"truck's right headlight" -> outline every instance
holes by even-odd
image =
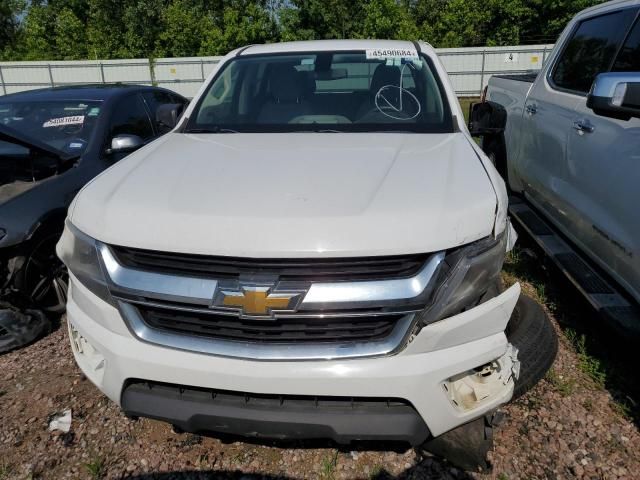
[[[62,236],[57,246],[57,253],[60,258],[77,280],[93,293],[104,301],[114,305],[114,301],[109,291],[101,262],[99,258],[96,241],[76,228],[68,219],[65,226]]]
[[[506,252],[506,235],[502,234],[497,238],[489,237],[452,251],[445,258],[439,270],[432,302],[430,306],[421,313],[419,319],[424,325],[453,316],[477,305],[486,293],[499,279]]]

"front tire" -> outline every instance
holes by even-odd
[[[521,294],[505,331],[508,341],[518,349],[518,358],[521,364],[519,378],[515,381],[513,399],[520,397],[538,383],[545,375],[555,360],[558,348],[558,342],[556,333],[550,320],[541,305],[530,297]]]

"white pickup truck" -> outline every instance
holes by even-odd
[[[505,253],[514,240],[507,216],[507,194],[503,180],[468,132],[457,98],[433,49],[425,43],[348,40],[248,46],[230,53],[219,63],[172,132],[128,157],[85,187],[71,205],[58,253],[70,270],[68,323],[75,358],[87,377],[128,414],[166,420],[181,429],[283,439],[329,438],[342,443],[354,440],[396,440],[418,445],[429,439],[432,451],[442,452],[445,433],[462,427],[464,444],[486,452],[491,412],[539,380],[554,359],[556,344],[553,330],[542,311],[520,294],[519,284],[503,290],[499,276]],[[175,125],[177,112],[166,107],[159,114],[162,123]]]
[[[640,299],[640,216],[638,212],[640,174],[640,1],[628,0],[607,3],[582,11],[569,23],[539,75],[495,76],[490,79],[485,99],[506,108],[507,121],[505,133],[484,137],[484,149],[505,179],[513,194],[510,211],[600,312],[626,332],[640,332],[640,315],[637,310]]]

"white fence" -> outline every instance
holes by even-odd
[[[194,96],[202,82],[209,74],[221,57],[187,57],[185,58],[163,58],[152,61],[145,59],[32,62],[0,62],[0,95],[38,88],[79,84],[121,82],[164,86],[178,92],[187,97]],[[534,46],[500,47],[480,47],[436,50],[451,78],[458,96],[478,96],[492,75],[521,73],[540,69],[554,45],[536,45]]]

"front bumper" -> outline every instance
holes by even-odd
[[[67,315],[74,353],[77,363],[90,380],[112,400],[122,406],[124,389],[135,379],[160,384],[260,395],[348,398],[402,399],[413,407],[432,435],[436,436],[479,417],[508,401],[513,394],[513,378],[508,374],[475,402],[456,402],[452,401],[451,382],[476,368],[503,358],[510,349],[504,331],[520,292],[520,285],[515,285],[496,298],[454,317],[427,326],[398,354],[386,357],[335,361],[252,361],[190,352],[144,343],[131,334],[117,310],[91,293],[71,275]],[[196,408],[184,423],[189,429],[198,430],[197,416],[206,414]],[[169,419],[149,411],[136,411],[140,415]],[[215,423],[203,422],[207,430],[220,430]],[[260,435],[259,431],[244,431],[235,433]],[[387,438],[386,432],[380,430],[378,438]],[[342,432],[340,440],[345,440],[350,432]],[[181,402],[172,403],[171,409],[179,408]]]

